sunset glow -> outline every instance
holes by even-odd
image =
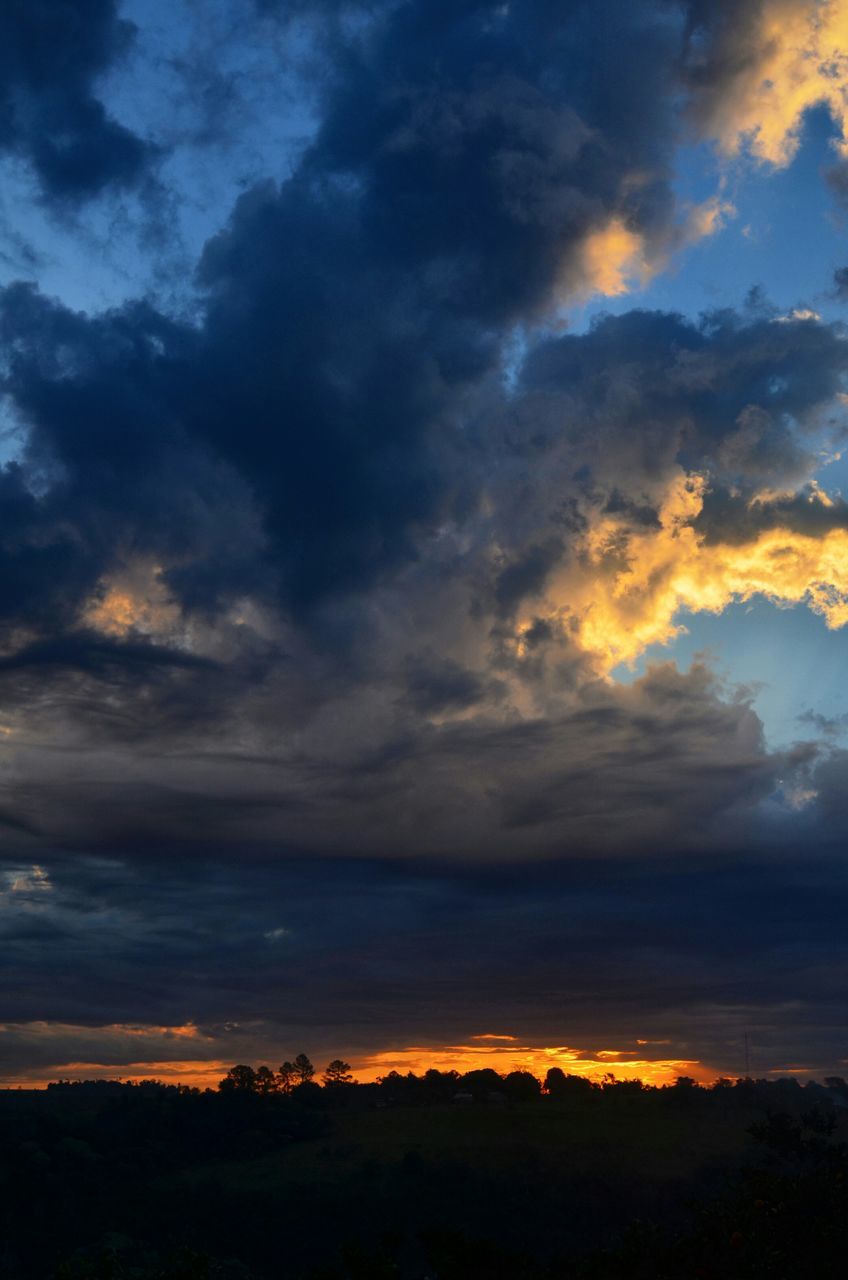
[[[640,1056],[640,1050],[583,1051],[565,1046],[545,1047],[520,1043],[486,1043],[482,1042],[512,1040],[512,1037],[473,1037],[470,1043],[439,1047],[423,1046],[384,1051],[357,1060],[356,1077],[364,1081],[379,1079],[392,1071],[420,1074],[431,1068],[462,1073],[487,1068],[504,1075],[512,1071],[527,1071],[542,1081],[550,1068],[558,1067],[566,1074],[578,1076],[597,1082],[612,1076],[618,1080],[641,1080],[653,1086],[672,1084],[680,1075],[687,1075],[703,1083],[711,1083],[719,1075],[698,1062],[685,1059],[647,1059]]]
[[[527,1071],[543,1081],[549,1068],[558,1067],[565,1073],[601,1083],[604,1079],[639,1080],[652,1086],[672,1085],[680,1075],[690,1076],[702,1084],[710,1084],[721,1074],[694,1060],[669,1058],[649,1059],[641,1056],[642,1049],[583,1051],[564,1046],[545,1047],[521,1043],[492,1043],[512,1041],[513,1037],[487,1036],[473,1038],[466,1044],[409,1047],[350,1057],[355,1078],[362,1083],[377,1081],[393,1071],[422,1075],[428,1070],[466,1072],[488,1068],[503,1076],[512,1071]],[[181,1059],[128,1061],[118,1065],[86,1060],[55,1064],[19,1076],[0,1076],[0,1088],[42,1089],[56,1080],[119,1080],[129,1084],[152,1080],[213,1091],[234,1062],[221,1059]],[[272,1060],[272,1070],[280,1065]]]

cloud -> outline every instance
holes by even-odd
[[[0,148],[25,161],[34,172],[46,198],[57,201],[77,201],[94,196],[110,186],[124,187],[138,182],[155,158],[155,148],[111,117],[96,95],[96,80],[123,56],[135,32],[132,24],[118,17],[117,0],[88,0],[84,6],[70,5],[60,0],[10,0],[0,17]]]
[[[495,1070],[504,1076],[512,1071],[528,1071],[543,1080],[550,1069],[557,1068],[569,1075],[598,1080],[611,1074],[617,1079],[639,1079],[654,1085],[673,1084],[677,1077],[685,1074],[706,1082],[714,1080],[718,1073],[693,1060],[632,1058],[622,1060],[622,1054],[630,1051],[583,1051],[566,1046],[514,1045],[483,1048],[477,1043],[456,1045],[426,1045],[382,1051],[364,1058],[355,1064],[355,1075],[358,1080],[378,1079],[392,1071],[422,1073],[431,1068],[442,1071]]]
[[[673,314],[632,311],[573,335],[548,328],[562,303],[590,286],[613,297],[730,213],[720,195],[693,208],[676,207],[670,184],[679,29],[647,8],[611,15],[609,29],[581,4],[565,25],[532,0],[509,8],[409,5],[372,9],[326,74],[320,126],[288,179],[249,185],[197,266],[198,309],[191,318],[164,315],[149,300],[85,315],[18,283],[3,290],[0,315],[7,352],[3,386],[24,435],[18,459],[3,469],[0,686],[10,722],[0,782],[12,840],[40,839],[91,849],[194,845],[392,856],[496,857],[717,846],[758,826],[767,796],[809,790],[805,760],[768,751],[750,700],[717,682],[701,664],[683,675],[661,664],[633,685],[616,685],[610,672],[678,634],[683,615],[761,596],[781,606],[804,604],[834,627],[846,620],[846,507],[814,481],[823,456],[841,446],[848,346],[841,328],[806,312],[720,311],[693,323]],[[519,327],[525,335],[523,358],[504,379],[504,353]],[[603,85],[580,69],[603,67]]]
[[[276,942],[291,935],[291,931],[284,927],[278,926],[265,931],[263,935],[269,942]]]
[[[89,321],[18,287],[5,297],[14,352],[7,386],[30,425],[27,452],[5,475],[17,498],[6,507],[7,546],[37,558],[56,539],[68,567],[20,574],[4,603],[12,625],[0,672],[9,721],[6,812],[45,839],[83,847],[143,849],[162,837],[179,845],[274,847],[329,853],[498,858],[704,846],[753,835],[768,795],[808,789],[804,762],[768,752],[753,708],[697,666],[686,676],[661,667],[630,687],[609,682],[611,670],[677,635],[683,614],[762,596],[780,605],[805,604],[835,627],[845,622],[845,506],[812,483],[822,448],[840,438],[846,347],[840,329],[815,318],[719,313],[694,324],[673,315],[636,312],[533,345],[510,388],[485,363],[455,380],[443,373],[420,404],[415,362],[392,396],[366,401],[374,342],[346,344],[347,379],[305,358],[290,363],[284,385],[324,405],[325,414],[272,429],[281,367],[226,353],[236,282],[248,306],[263,289],[251,262],[212,294],[205,328],[189,330],[135,307]],[[258,220],[254,251],[267,215],[276,244],[280,195],[253,197],[236,215]],[[365,423],[351,438],[343,401],[352,394]],[[230,234],[208,250],[218,269],[233,247]],[[277,318],[282,295],[272,288],[259,315]],[[400,438],[380,418],[406,405]],[[110,433],[102,406],[117,406],[124,429]],[[258,352],[268,334],[257,319]]]
[[[730,5],[696,1],[690,5],[687,72],[693,118],[702,135],[715,139],[725,155],[734,156],[744,148],[758,160],[781,168],[790,163],[797,151],[805,114],[813,107],[826,106],[838,132],[836,150],[844,157],[848,143],[848,112],[846,108],[846,84],[848,80],[848,19],[840,0],[766,0]]]
[[[545,602],[536,602],[537,616],[548,616],[552,625],[567,627],[584,649],[598,657],[603,670],[636,659],[651,645],[669,643],[680,631],[683,611],[721,613],[733,602],[744,602],[759,594],[779,606],[803,604],[822,616],[830,629],[842,628],[848,620],[848,531],[844,509],[836,513],[835,527],[810,535],[780,524],[781,504],[761,504],[764,527],[747,541],[707,542],[697,525],[704,504],[705,477],[680,473],[660,503],[657,528],[635,529],[616,515],[602,517],[587,533],[578,570],[568,569],[553,584]],[[808,502],[823,501],[812,494]]]
[[[618,216],[589,232],[580,248],[570,288],[585,296],[620,297],[645,286],[666,267],[672,255],[720,231],[727,220],[735,215],[735,207],[717,195],[683,211],[681,219],[675,227],[669,228],[658,243],[651,244],[649,238],[633,230]]]
[[[44,868],[38,865],[33,865],[30,869],[9,870],[2,873],[7,889],[0,891],[10,894],[18,894],[27,897],[51,891],[52,887],[49,874]]]
[[[800,723],[811,726],[819,735],[829,738],[841,735],[848,726],[848,715],[827,716],[813,711],[807,710],[798,717]]]
[[[639,235],[627,228],[620,218],[614,218],[605,226],[591,231],[583,243],[581,257],[581,272],[585,278],[585,288],[588,294],[598,293],[608,297],[616,297],[630,292],[630,279],[634,278],[640,283],[646,283],[651,273],[645,258],[645,246]]]
[[[163,582],[161,567],[137,561],[127,569],[112,575],[99,583],[95,595],[83,610],[82,621],[84,625],[103,634],[116,637],[124,637],[132,633],[168,635],[180,621],[179,609],[171,599]]]
[[[56,859],[49,867],[54,886],[23,910],[19,900],[0,902],[0,930],[9,978],[1,998],[3,1078],[188,1073],[215,1072],[238,1061],[277,1063],[304,1049],[318,1065],[341,1053],[360,1064],[378,1057],[384,1072],[394,1062],[428,1066],[448,1046],[500,1046],[505,1062],[513,1051],[579,1045],[578,1063],[604,1063],[617,1074],[619,1060],[698,1060],[723,1073],[741,1071],[747,1029],[755,1072],[809,1059],[821,1074],[834,1074],[844,1051],[841,978],[847,885],[840,865],[809,854],[802,860],[752,858],[735,851],[731,857],[633,863],[606,860],[434,874],[432,867],[361,863],[270,862],[246,875],[238,864],[168,860],[155,873],[106,859]],[[283,902],[297,945],[270,946],[261,934],[278,923]],[[515,1040],[475,1040],[480,1028],[501,1028]],[[661,1043],[633,1055],[637,1039]],[[599,1058],[598,1050],[617,1050],[619,1059]]]

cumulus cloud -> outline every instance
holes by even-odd
[[[67,4],[62,0],[9,0],[0,17],[0,148],[29,164],[48,199],[63,202],[88,198],[113,185],[120,187],[136,183],[156,156],[155,148],[110,116],[96,92],[97,78],[112,67],[131,43],[134,27],[119,16],[117,0],[87,0],[84,5]]]
[[[636,659],[652,644],[666,644],[679,634],[682,611],[722,613],[728,605],[760,595],[780,606],[806,604],[836,630],[848,621],[848,533],[841,505],[832,526],[813,535],[780,523],[781,504],[759,503],[763,526],[747,541],[707,542],[697,523],[703,509],[706,477],[681,473],[660,502],[657,528],[635,529],[618,515],[605,515],[587,532],[579,568],[553,580],[548,598],[535,607],[555,625],[568,626],[584,649],[597,656],[605,669]],[[814,489],[806,501],[827,505]]]
[[[840,0],[754,0],[750,3],[730,4],[696,0],[690,5],[688,63],[693,115],[701,132],[716,140],[725,154],[736,155],[744,146],[757,159],[781,168],[788,164],[797,152],[805,113],[815,106],[826,106],[838,132],[837,151],[844,160],[848,143],[848,111],[846,107],[846,85],[848,81],[848,17]]]
[[[681,218],[676,226],[668,228],[658,242],[651,243],[648,237],[630,228],[620,216],[614,216],[608,222],[589,231],[585,237],[566,281],[566,294],[587,298],[597,295],[613,298],[628,294],[646,286],[653,278],[668,266],[672,255],[721,230],[727,220],[735,215],[735,206],[716,195],[681,212]]]
[[[715,315],[696,325],[671,315],[635,312],[535,346],[509,388],[484,364],[458,378],[426,376],[424,402],[414,363],[393,399],[374,401],[366,436],[347,436],[344,399],[370,387],[371,349],[340,383],[303,358],[284,372],[323,439],[302,440],[300,418],[268,435],[273,397],[262,363],[220,374],[237,276],[212,291],[207,327],[192,332],[133,309],[89,322],[19,289],[6,296],[16,328],[7,386],[31,424],[28,451],[8,474],[22,497],[8,508],[8,546],[43,555],[44,529],[61,531],[69,571],[62,580],[45,562],[44,591],[63,593],[46,613],[32,573],[7,605],[13,618],[0,671],[9,716],[5,794],[11,819],[51,841],[141,848],[163,832],[169,840],[341,852],[475,857],[719,844],[748,827],[783,773],[800,765],[769,753],[752,707],[696,667],[686,677],[662,667],[628,687],[609,680],[612,669],[678,634],[682,611],[718,611],[759,594],[781,605],[806,604],[832,627],[845,624],[845,506],[812,483],[821,449],[843,431],[840,400],[848,348],[839,329],[814,318]],[[275,244],[279,198],[275,193],[237,216],[268,216]],[[125,407],[123,433],[103,432],[100,413],[104,403]],[[208,251],[219,266],[231,252],[235,228]],[[45,331],[63,336],[60,364],[41,339]],[[401,439],[380,419],[405,407]],[[279,315],[280,294],[262,302],[265,320]],[[257,435],[235,426],[255,406]],[[330,441],[343,432],[340,458]]]

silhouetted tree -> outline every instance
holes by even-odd
[[[553,1097],[560,1098],[589,1094],[594,1087],[591,1081],[583,1077],[564,1073],[560,1067],[552,1067],[547,1071],[544,1087],[546,1092]]]
[[[435,1101],[442,1100],[448,1100],[453,1097],[457,1090],[461,1074],[455,1070],[441,1071],[431,1068],[425,1072],[422,1083],[424,1087],[424,1096],[428,1099]]]
[[[824,1078],[824,1085],[834,1094],[838,1097],[842,1105],[848,1105],[848,1084],[843,1077],[837,1076],[829,1076]]]
[[[315,1068],[305,1053],[299,1053],[295,1059],[293,1064],[297,1082],[301,1084],[311,1081],[315,1073]]]
[[[520,1070],[516,1070],[507,1074],[503,1082],[503,1089],[510,1098],[517,1099],[532,1099],[538,1096],[541,1090],[540,1082],[535,1076],[528,1072]]]
[[[335,1059],[328,1064],[323,1077],[323,1083],[328,1086],[332,1085],[349,1084],[353,1082],[353,1078],[351,1071],[350,1064],[339,1059]]]
[[[278,1073],[279,1088],[284,1093],[290,1093],[294,1087],[298,1080],[298,1073],[294,1064],[290,1061],[286,1060],[280,1066]]]
[[[551,1095],[555,1095],[562,1092],[566,1076],[562,1069],[558,1067],[552,1067],[547,1071],[543,1086],[544,1091]]]
[[[268,1066],[262,1065],[257,1069],[255,1079],[255,1091],[261,1095],[268,1095],[279,1091],[279,1081],[277,1076]]]
[[[500,1075],[491,1068],[482,1068],[465,1073],[461,1078],[460,1085],[461,1089],[470,1093],[477,1098],[485,1098],[487,1094],[495,1094],[502,1091],[503,1081]]]
[[[290,1096],[301,1104],[310,1107],[321,1107],[327,1095],[320,1085],[313,1080],[304,1080],[295,1086]]]
[[[219,1083],[218,1087],[221,1092],[255,1093],[257,1089],[257,1076],[253,1068],[247,1065],[240,1064],[231,1068]]]

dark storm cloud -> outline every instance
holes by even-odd
[[[110,117],[96,93],[96,78],[108,71],[125,52],[133,36],[133,25],[118,17],[118,0],[85,0],[84,5],[63,0],[7,0],[0,17],[0,147],[31,165],[48,200],[75,201],[95,195],[110,185],[124,186],[137,182],[156,153],[150,145]]]
[[[624,437],[632,433],[640,474],[663,471],[672,457],[693,468],[708,466],[711,472],[754,489],[780,473],[788,482],[802,478],[811,465],[803,434],[821,425],[820,415],[844,386],[848,351],[841,325],[825,326],[805,318],[751,316],[728,309],[707,315],[697,324],[676,315],[635,310],[622,316],[600,319],[589,335],[559,338],[539,345],[530,355],[521,376],[521,387],[544,408],[546,399],[567,407],[566,395],[578,395],[588,406],[594,423]],[[612,451],[610,468],[620,461]]]
[[[34,445],[69,476],[65,509],[98,512],[98,548],[85,536],[76,551],[81,593],[119,540],[159,542],[154,553],[174,552],[173,477],[202,469],[206,450],[225,460],[261,509],[270,558],[283,598],[300,609],[415,559],[418,536],[473,506],[476,488],[446,453],[467,390],[496,365],[501,326],[543,305],[578,272],[578,250],[587,233],[614,215],[648,238],[669,236],[672,211],[667,179],[673,125],[660,86],[673,72],[674,27],[641,10],[606,27],[582,4],[556,18],[543,4],[402,6],[363,31],[329,80],[323,124],[297,175],[281,189],[261,186],[240,201],[229,227],[209,243],[199,271],[210,304],[202,333],[183,332],[141,306],[88,323],[17,291],[4,300],[16,351],[8,388],[35,431]],[[219,556],[211,573],[197,561],[169,567],[168,581],[189,604],[216,604],[227,577],[252,587],[250,557],[234,558],[228,575]],[[818,334],[808,355],[812,382],[827,359]],[[598,337],[593,344],[599,368],[618,354]],[[661,334],[659,321],[648,341],[695,341],[690,333]],[[219,470],[212,499],[220,508],[231,480]],[[775,415],[792,409],[791,396],[771,393]],[[783,377],[779,359],[764,356],[763,367],[773,380]],[[502,570],[499,600],[523,563]],[[242,492],[229,500],[235,509],[250,502]],[[237,521],[228,542],[245,540]],[[633,326],[619,340],[638,345]]]
[[[520,556],[499,573],[495,586],[495,594],[498,610],[508,615],[528,595],[538,595],[543,589],[551,571],[563,554],[563,544],[555,537],[544,544],[532,545],[524,550]]]
[[[4,387],[30,432],[22,468],[7,471],[5,611],[29,628],[73,630],[102,578],[128,557],[164,561],[163,584],[189,610],[221,611],[238,592],[282,601],[300,615],[353,589],[362,591],[418,558],[420,537],[471,512],[480,486],[460,460],[465,399],[497,365],[503,326],[543,306],[575,277],[581,241],[613,215],[650,239],[669,235],[673,209],[667,183],[672,121],[662,96],[645,90],[620,37],[579,4],[557,20],[542,6],[455,6],[406,5],[357,30],[326,79],[324,122],[297,173],[281,187],[269,182],[241,198],[227,227],[207,245],[198,274],[209,303],[199,331],[168,321],[144,303],[93,318],[74,314],[19,285],[5,291],[2,310],[9,363]],[[105,3],[75,17],[66,34],[73,53],[55,87],[69,98],[65,126],[73,130],[76,105],[130,34]],[[673,34],[650,14],[622,20],[658,85],[669,71]],[[39,9],[18,24],[15,74],[38,87],[35,48],[48,32],[48,13]],[[524,549],[500,578],[499,599],[515,592]],[[323,636],[332,644],[352,626],[323,618]]]
[[[230,578],[249,588],[258,531],[251,528],[250,494],[243,481],[186,434],[164,384],[165,351],[178,358],[193,337],[141,303],[91,319],[42,297],[30,285],[11,285],[0,296],[0,333],[5,345],[3,389],[29,426],[22,463],[6,467],[2,479],[9,492],[4,519],[7,533],[3,571],[8,577],[2,605],[26,622],[45,607],[42,593],[51,587],[52,627],[69,623],[102,574],[124,550],[169,559],[178,575],[180,560],[197,547],[218,547],[213,595],[228,588],[224,561],[230,560]],[[194,589],[200,594],[205,583],[200,573]]]
[[[667,181],[671,122],[659,100],[622,62],[622,32],[604,38],[588,7],[575,6],[563,22],[546,18],[547,41],[538,40],[539,6],[406,5],[365,30],[331,76],[322,125],[296,176],[279,190],[269,183],[241,199],[228,228],[208,244],[199,271],[209,302],[202,357],[203,385],[191,385],[187,413],[261,494],[287,598],[305,608],[331,591],[367,582],[415,557],[415,536],[463,510],[471,496],[445,465],[443,442],[455,433],[457,412],[468,389],[496,366],[504,326],[549,304],[557,288],[580,282],[579,250],[588,233],[615,215],[649,238],[671,235],[672,206]],[[668,73],[671,35],[649,16],[626,21],[656,79]],[[586,39],[594,46],[589,60],[623,109],[614,111],[584,63]],[[639,169],[638,191],[627,176]]]
[[[318,879],[307,863],[255,870],[249,881],[227,868],[169,869],[154,879],[103,862],[55,866],[48,890],[31,887],[22,874],[0,901],[4,954],[15,981],[4,985],[0,1017],[8,1026],[39,1016],[56,1026],[50,1037],[31,1027],[8,1027],[3,1036],[3,1075],[33,1064],[197,1057],[275,1062],[296,1050],[352,1052],[424,1043],[461,1043],[482,1032],[507,1032],[544,1044],[599,1048],[628,1039],[671,1039],[664,1056],[695,1056],[723,1070],[737,1070],[743,1031],[749,1030],[759,1070],[806,1058],[815,1043],[821,1071],[836,1070],[840,1056],[846,883],[838,869],[809,858],[805,865],[768,866],[736,856],[733,861],[630,867],[575,862],[567,868],[448,877],[365,864],[335,864]],[[200,1043],[183,1042],[153,1028],[182,1027],[190,1017],[197,1023]],[[126,1034],[131,1027],[152,1029],[144,1039]]]
[[[334,852],[508,857],[513,854],[704,846],[749,828],[781,774],[802,764],[768,752],[752,708],[697,667],[685,677],[662,668],[630,686],[607,685],[580,632],[588,534],[605,520],[615,522],[597,591],[626,567],[631,534],[662,535],[661,505],[683,468],[711,478],[699,531],[741,539],[769,519],[818,535],[841,526],[841,509],[798,499],[752,513],[751,496],[808,481],[826,408],[843,385],[848,347],[838,326],[760,311],[713,313],[699,323],[648,311],[601,319],[584,335],[533,337],[558,304],[593,284],[586,242],[615,225],[658,264],[681,240],[670,183],[682,28],[671,10],[528,0],[508,6],[472,2],[369,7],[366,20],[338,24],[320,90],[321,124],[290,178],[251,186],[203,250],[196,321],[167,317],[141,300],[95,316],[76,313],[23,284],[3,291],[4,390],[26,432],[20,458],[2,471],[0,613],[8,627],[0,673],[15,768],[1,783],[11,814],[76,847],[189,841]],[[98,5],[79,28],[74,85],[87,91],[127,36],[108,5]],[[501,355],[521,325],[529,354],[505,386]],[[82,790],[72,763],[86,759],[88,775]]]
[[[811,781],[817,792],[817,801],[827,826],[836,833],[837,837],[844,841],[848,830],[848,750],[835,747],[824,755],[813,772]]]
[[[297,851],[399,858],[434,857],[439,861],[504,861],[510,858],[720,848],[735,840],[756,844],[791,838],[791,823],[778,836],[761,807],[782,780],[808,776],[811,752],[768,754],[759,720],[744,699],[727,700],[704,667],[682,675],[669,664],[623,690],[590,685],[565,709],[525,721],[483,714],[469,721],[438,723],[443,714],[477,706],[482,691],[464,674],[443,666],[398,703],[381,735],[368,723],[367,712],[342,701],[332,704],[294,737],[294,743],[251,757],[241,749],[217,755],[208,751],[210,736],[248,731],[262,743],[260,709],[269,695],[261,683],[252,696],[240,673],[228,673],[219,689],[201,672],[137,675],[132,685],[101,682],[100,691],[64,677],[39,692],[29,684],[30,738],[6,747],[15,772],[3,789],[17,822],[37,828],[45,841],[79,849],[117,850],[154,861],[179,845],[221,854],[240,846],[262,860]],[[72,717],[51,751],[42,751],[32,733],[62,720],[59,712]],[[310,746],[325,721],[336,725],[337,743]],[[374,688],[362,696],[378,705],[385,692]],[[271,702],[271,722],[279,734],[280,713]],[[503,689],[487,695],[503,703]]]
[[[12,349],[7,386],[32,425],[27,455],[5,475],[16,497],[4,510],[9,565],[24,557],[4,606],[35,634],[1,662],[0,681],[7,709],[43,732],[72,724],[72,740],[94,756],[84,796],[55,751],[43,762],[32,739],[14,747],[20,771],[40,777],[39,788],[10,786],[9,811],[56,841],[140,850],[158,837],[223,845],[242,836],[266,852],[273,847],[472,856],[718,844],[743,831],[784,772],[804,763],[768,754],[755,713],[697,669],[685,677],[664,669],[629,688],[598,685],[578,644],[537,612],[515,652],[512,615],[533,605],[553,572],[573,573],[581,559],[570,547],[601,513],[639,531],[657,530],[656,504],[681,457],[751,488],[804,473],[806,440],[841,381],[847,356],[839,331],[812,321],[742,321],[726,312],[699,325],[650,312],[602,320],[586,334],[549,340],[532,354],[511,394],[489,379],[461,392],[472,422],[461,444],[439,409],[452,401],[445,380],[417,419],[401,465],[423,489],[438,476],[449,539],[428,537],[418,495],[407,503],[401,474],[378,462],[381,448],[400,456],[381,404],[345,441],[341,460],[326,438],[345,426],[337,405],[325,420],[308,405],[321,448],[298,416],[270,435],[268,408],[288,408],[263,381],[266,360],[226,359],[214,312],[206,330],[184,330],[139,307],[89,321],[19,288],[5,296]],[[824,506],[813,493],[754,506],[715,483],[698,523],[710,537],[733,543],[775,526],[819,536],[844,526],[842,503]],[[90,624],[111,601],[99,580],[127,555],[163,558],[161,623],[95,642]],[[320,371],[300,312],[296,351],[279,342],[285,376],[323,401],[358,383]],[[266,635],[232,616],[242,594],[291,604]],[[407,543],[373,532],[376,504],[394,481],[385,520],[397,521]],[[209,734],[239,744],[224,762],[209,755]],[[533,707],[518,717],[513,704],[523,688]],[[469,711],[479,718],[464,725],[438,722]],[[194,627],[193,658],[185,650],[184,627]],[[142,776],[131,752],[146,743]],[[410,391],[401,384],[390,410]]]
[[[425,714],[430,714],[450,708],[461,708],[470,707],[481,701],[486,691],[484,684],[476,673],[464,668],[456,662],[433,657],[410,659],[407,686],[409,698],[416,710]]]
[[[132,679],[140,668],[170,666],[193,668],[205,668],[214,665],[208,659],[151,644],[112,641],[97,634],[76,633],[66,639],[39,642],[0,658],[0,674],[59,667],[89,675],[102,676],[112,667],[124,668]]]
[[[668,180],[673,126],[659,87],[671,77],[675,31],[650,11],[622,13],[621,7],[571,4],[564,10],[530,0],[515,6],[480,3],[401,5],[385,23],[376,25],[343,68],[306,165],[361,182],[363,222],[385,256],[421,268],[428,260],[442,267],[433,283],[447,309],[487,320],[502,319],[546,302],[553,284],[568,278],[571,254],[583,235],[616,213],[635,231],[663,237],[673,212]],[[635,188],[628,175],[641,173]],[[632,55],[639,48],[639,71]]]
[[[779,529],[819,539],[831,531],[848,529],[848,504],[840,496],[825,504],[814,487],[795,495],[743,507],[728,490],[716,487],[707,494],[702,512],[696,524],[710,542],[742,545],[753,540],[761,533],[770,529]]]
[[[715,100],[725,93],[740,69],[757,62],[762,55],[760,22],[766,7],[766,0],[688,0],[686,7],[686,48],[689,78],[695,91],[694,108],[701,118],[713,109]]]

